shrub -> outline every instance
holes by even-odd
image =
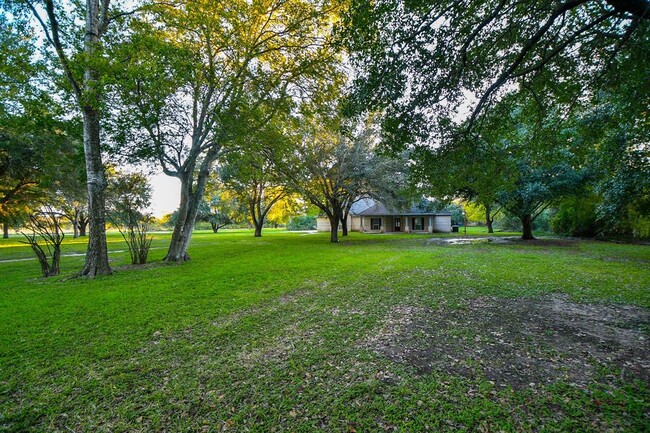
[[[26,227],[31,230],[31,234],[26,233],[22,233],[26,239],[25,243],[29,245],[35,253],[41,268],[42,273],[44,277],[55,276],[59,274],[60,270],[61,245],[65,237],[62,227],[61,222],[63,215],[54,211],[51,207],[47,207],[42,211],[37,212],[29,216]]]
[[[149,235],[149,222],[152,217],[144,216],[141,220],[132,221],[122,226],[116,226],[127,244],[131,259],[131,264],[146,264],[149,250],[153,239],[153,237]]]
[[[522,225],[520,219],[510,214],[505,212],[501,212],[497,217],[494,222],[494,227],[501,230],[506,231],[519,231],[522,229]]]
[[[316,216],[299,216],[297,217],[292,217],[289,221],[286,226],[287,230],[293,231],[316,230]]]
[[[602,232],[603,226],[597,221],[597,208],[599,204],[599,199],[595,196],[587,197],[574,197],[568,198],[562,201],[559,206],[557,212],[551,221],[551,228],[553,232],[566,236],[587,237],[593,237]]]

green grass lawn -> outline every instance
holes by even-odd
[[[598,357],[609,349],[587,335],[574,337],[565,328],[537,328],[535,317],[545,324],[545,312],[565,314],[567,307],[586,320],[600,320],[627,342],[636,339],[630,356],[646,357],[650,340],[650,324],[645,320],[650,303],[650,246],[581,241],[433,246],[425,235],[351,235],[335,245],[328,243],[328,234],[305,234],[266,229],[262,238],[253,238],[251,231],[195,232],[190,250],[192,261],[179,265],[162,264],[169,234],[156,234],[148,265],[140,268],[128,267],[128,254],[118,234],[108,236],[114,275],[90,280],[68,278],[82,267],[83,256],[63,256],[61,277],[42,279],[31,253],[18,237],[0,241],[0,431],[305,431],[367,432],[386,431],[648,431],[650,420],[650,394],[645,373],[622,359]],[[490,359],[502,362],[505,345],[520,356],[524,347],[534,362],[518,362],[515,376],[527,379],[523,385],[493,371]],[[65,239],[64,254],[84,253],[86,241]],[[621,325],[618,315],[639,318]],[[538,380],[545,368],[553,380]]]

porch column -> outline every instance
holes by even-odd
[[[433,233],[433,224],[434,216],[429,216],[428,219],[429,223],[428,224],[428,231],[429,233]]]
[[[405,233],[409,233],[410,231],[409,223],[409,219],[408,216],[405,216],[403,217],[405,222],[404,227],[404,231]]]

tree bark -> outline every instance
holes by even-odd
[[[89,223],[90,233],[84,268],[79,274],[91,277],[98,275],[108,275],[112,273],[109,263],[106,236],[105,209],[105,201],[104,192],[106,185],[100,145],[100,113],[99,109],[102,92],[99,71],[93,67],[92,62],[84,69],[83,86],[83,92],[78,92],[78,102],[81,107],[83,116],[83,139],[87,178]],[[101,26],[105,24],[100,22],[100,6],[98,0],[86,0],[85,38],[83,52],[91,60],[100,41]]]
[[[254,237],[261,237],[262,235],[263,224],[260,224],[259,222],[255,222],[257,223],[254,223],[255,230],[254,231]]]
[[[211,227],[213,231],[213,233],[218,233],[219,227],[219,225],[215,223],[211,222]]]
[[[79,227],[78,225],[79,231],[79,237],[83,237],[87,236],[87,231],[86,231],[88,223],[88,218],[81,216],[78,221]]]
[[[55,276],[59,275],[60,271],[60,260],[61,254],[60,245],[56,245],[54,248],[52,260],[48,276]]]
[[[48,261],[46,256],[43,250],[37,244],[33,243],[30,245],[36,256],[38,261],[41,268],[41,272],[44,277],[50,276],[50,270]]]
[[[328,215],[328,217],[330,224],[330,242],[334,243],[338,243],[339,242],[338,235],[338,229],[339,223],[341,219],[339,215],[338,215],[330,214],[332,215]]]
[[[194,223],[191,219],[189,208],[184,211],[185,217],[183,218],[179,218],[175,227],[167,254],[163,260],[170,262],[181,262],[190,260],[187,250],[191,239],[191,235],[194,227]],[[194,216],[197,214],[194,211]]]
[[[254,227],[254,237],[262,237],[262,232],[265,214],[262,214],[260,202],[256,199],[249,201],[249,208]]]
[[[207,156],[202,163],[193,189],[192,177],[194,172],[193,165],[188,166],[184,174],[180,175],[181,185],[181,199],[178,211],[178,218],[175,225],[167,255],[163,260],[170,262],[181,262],[190,260],[188,250],[198,211],[199,205],[204,193],[210,167],[216,155],[212,154]]]
[[[491,209],[489,205],[485,205],[485,212],[486,224],[488,229],[488,233],[492,234],[493,232],[494,234],[493,225],[493,218],[491,215]]]
[[[9,225],[7,222],[3,222],[2,224],[3,232],[3,237],[4,239],[8,239],[9,237]]]
[[[90,107],[83,107],[84,148],[86,159],[86,170],[87,176],[89,223],[90,233],[85,264],[80,274],[91,277],[98,275],[107,275],[111,274],[108,256],[106,236],[105,209],[105,202],[104,191],[106,184],[104,173],[104,168],[101,157],[100,138],[100,115],[98,111]],[[90,78],[85,81],[90,85],[96,79],[95,74],[87,71]]]
[[[196,214],[197,206],[192,206],[192,201],[191,180],[186,176],[181,179],[181,199],[178,211],[178,217],[174,229],[167,254],[163,260],[174,262],[181,262],[190,260],[187,250],[194,225]],[[194,212],[191,211],[195,207]]]
[[[345,216],[340,219],[342,231],[342,236],[348,236],[348,230],[347,219]]]
[[[531,214],[526,214],[519,217],[522,223],[522,240],[531,240],[535,239],[533,235],[532,225],[533,221]]]
[[[74,216],[72,220],[73,232],[73,238],[75,239],[79,238],[79,213],[78,209],[74,209]]]

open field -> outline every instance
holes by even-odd
[[[111,253],[115,275],[92,280],[67,278],[82,266],[83,256],[63,257],[61,278],[38,279],[39,267],[17,237],[0,242],[0,431],[260,431],[327,431],[346,432],[467,430],[472,431],[649,431],[650,406],[650,246],[569,240],[442,245],[430,241],[431,236],[353,234],[336,246],[328,243],[328,234],[305,234],[266,230],[263,238],[253,238],[251,232],[195,233],[190,250],[192,261],[181,265],[161,264],[169,234],[156,235],[148,266],[130,268],[126,252]],[[66,240],[64,254],[84,253],[85,241]],[[109,236],[109,249],[123,252],[126,246],[117,235]]]

